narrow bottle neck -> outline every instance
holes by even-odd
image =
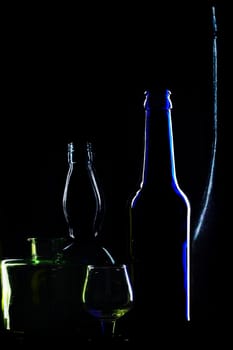
[[[171,114],[171,109],[169,108],[150,107],[145,109],[145,124],[144,147],[143,175],[142,182],[144,186],[154,184],[159,182],[160,186],[168,186],[168,184],[173,187],[177,185],[175,168],[174,151],[173,138]]]
[[[77,145],[73,143],[68,143],[68,162],[69,166],[66,181],[63,197],[63,210],[69,229],[69,234],[72,239],[84,240],[96,239],[102,228],[103,220],[105,211],[104,204],[104,198],[100,183],[95,171],[94,162],[94,154],[92,144],[91,142],[81,142]]]

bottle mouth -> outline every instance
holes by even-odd
[[[75,149],[74,144],[75,143],[71,142],[69,143],[68,144],[68,161],[69,165],[71,163],[75,163],[74,157],[74,153]]]
[[[82,159],[86,159],[88,163],[92,163],[94,157],[93,146],[92,142],[88,141],[85,141],[84,145],[83,142],[80,142],[80,147],[78,151],[78,146],[73,142],[68,143],[68,163],[71,164],[77,163],[77,157],[80,157],[80,155]],[[80,154],[80,149],[82,150]],[[82,152],[83,150],[83,155],[81,154]]]
[[[144,93],[145,96],[144,105],[145,110],[148,111],[152,109],[171,109],[172,107],[172,103],[170,98],[171,92],[169,89],[161,89],[157,90],[146,90]]]
[[[45,260],[55,261],[60,259],[62,255],[62,251],[67,240],[63,237],[48,238],[36,237],[30,237],[26,239],[30,244],[30,249],[29,258],[34,262]]]

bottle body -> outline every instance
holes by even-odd
[[[147,191],[142,190],[137,200],[131,208],[131,227],[133,240],[132,245],[133,277],[136,296],[141,312],[149,312],[146,304],[151,302],[155,308],[157,316],[160,320],[169,321],[175,320],[184,321],[188,318],[188,305],[187,246],[187,222],[184,217],[187,217],[187,208],[186,201],[183,197],[172,191],[153,192],[154,201],[150,199],[150,205],[144,205],[151,196],[150,192],[147,196]]]
[[[162,328],[186,323],[189,319],[189,265],[190,205],[187,197],[180,188],[176,179],[171,116],[171,105],[170,94],[168,90],[156,92],[146,92],[146,98],[144,104],[145,110],[144,155],[140,187],[132,197],[129,210],[132,262],[132,275],[135,294],[135,304],[133,322],[135,328],[139,327],[139,321],[152,317],[158,320]],[[140,332],[148,333],[148,323],[140,326]]]

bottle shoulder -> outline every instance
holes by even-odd
[[[63,250],[64,261],[73,264],[73,263],[78,264],[84,265],[91,264],[98,264],[102,265],[109,264],[114,264],[115,262],[109,250],[101,245],[99,242],[92,240],[86,242],[82,242],[75,239],[71,244],[67,245]]]
[[[157,201],[163,202],[167,202],[168,200],[174,202],[183,202],[187,205],[189,202],[188,198],[184,192],[177,186],[173,186],[172,184],[169,186],[164,187],[162,186],[150,186],[144,185],[139,188],[132,197],[131,203],[132,205],[138,201],[142,202],[143,201],[149,201],[152,203],[159,202]]]

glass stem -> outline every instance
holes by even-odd
[[[116,320],[101,320],[101,327],[102,335],[105,337],[110,338],[114,337],[115,331]]]

